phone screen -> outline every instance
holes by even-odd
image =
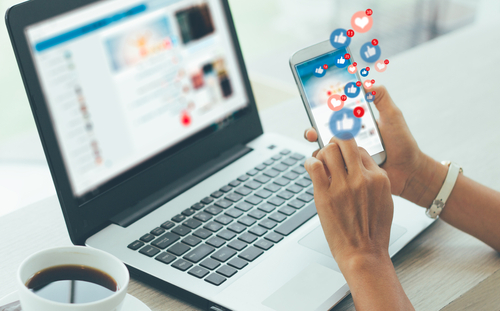
[[[331,100],[333,95],[346,95],[345,85],[351,86],[358,81],[358,75],[349,73],[348,69],[352,62],[352,58],[343,63],[340,68],[335,65],[340,57],[349,52],[344,48],[327,53],[295,65],[297,73],[306,97],[305,100],[309,107],[316,124],[316,128],[323,146],[327,145],[333,136],[341,137],[354,137],[358,145],[366,149],[371,156],[384,151],[381,139],[367,100],[373,101],[374,97],[371,92],[366,94],[362,86],[355,89],[351,87],[349,95],[342,108],[339,101]],[[366,80],[371,80],[368,75],[362,82]]]

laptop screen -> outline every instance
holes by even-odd
[[[242,76],[221,2],[216,0],[110,0],[95,3],[31,26],[25,29],[38,75],[54,127],[74,195],[87,200],[120,182],[132,171],[158,155],[165,156],[218,130],[241,116],[249,104]]]

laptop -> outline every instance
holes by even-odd
[[[302,164],[315,148],[309,144],[263,132],[227,0],[31,0],[12,7],[7,13],[6,22],[71,240],[75,244],[101,249],[116,256],[126,264],[133,276],[159,285],[166,291],[180,295],[206,310],[216,311],[231,310],[265,311],[328,310],[349,294],[349,288],[330,252],[316,213],[312,183]],[[389,253],[393,256],[432,222],[421,208],[395,197],[395,210]]]

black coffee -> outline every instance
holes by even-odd
[[[119,289],[115,280],[105,272],[87,266],[77,265],[63,265],[48,268],[38,272],[30,279],[26,282],[26,286],[37,295],[50,300],[63,303],[73,303],[73,304],[94,302],[108,297]]]

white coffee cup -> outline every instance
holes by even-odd
[[[103,251],[86,247],[76,246],[62,247],[44,250],[34,254],[23,261],[18,269],[16,281],[21,304],[23,311],[120,311],[127,292],[130,277],[126,266],[117,258]],[[55,302],[39,296],[27,288],[26,283],[34,274],[44,269],[62,265],[81,265],[91,267],[105,272],[117,282],[118,290],[110,296],[104,299],[89,303],[75,304]]]

